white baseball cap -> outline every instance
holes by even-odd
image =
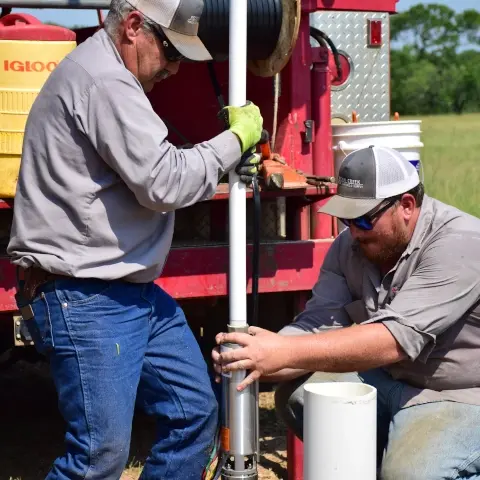
[[[419,185],[420,181],[417,169],[402,155],[397,151],[387,147],[371,146],[354,151],[345,157],[340,166],[337,182],[338,186],[337,194],[330,199],[318,212],[325,213],[342,219],[353,219],[363,216],[377,207],[386,199],[405,193]]]
[[[181,54],[188,59],[196,61],[205,61],[213,59],[210,54],[198,36],[199,21],[203,10],[204,4],[203,0],[127,0],[131,6],[159,25],[166,36],[177,50]]]

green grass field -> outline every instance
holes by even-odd
[[[425,186],[427,194],[476,216],[480,218],[480,114],[419,117],[422,121],[422,133],[421,139],[425,145],[421,152],[421,156],[425,174]]]

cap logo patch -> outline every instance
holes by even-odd
[[[362,189],[364,188],[364,184],[359,180],[350,179],[343,177],[339,176],[338,181],[338,185],[341,185],[350,188]]]
[[[197,16],[192,16],[186,21],[190,24],[192,24],[194,25],[199,23],[199,17]]]

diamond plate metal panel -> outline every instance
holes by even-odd
[[[311,14],[310,23],[330,37],[339,51],[349,57],[352,67],[352,73],[347,83],[341,86],[332,88],[332,117],[342,118],[346,121],[351,121],[352,112],[356,111],[359,117],[359,121],[387,121],[390,117],[390,21],[388,13],[368,12],[317,12]],[[368,19],[382,20],[382,47],[368,48]]]

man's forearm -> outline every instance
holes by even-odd
[[[290,337],[291,349],[288,361],[288,368],[296,370],[334,372],[338,373],[356,371],[363,371],[398,362],[406,358],[406,354],[386,327],[382,323],[347,328],[326,332],[321,335],[316,335],[296,337]]]
[[[260,379],[261,382],[272,383],[277,383],[292,380],[307,374],[313,373],[307,370],[286,368],[274,373],[262,376]]]

